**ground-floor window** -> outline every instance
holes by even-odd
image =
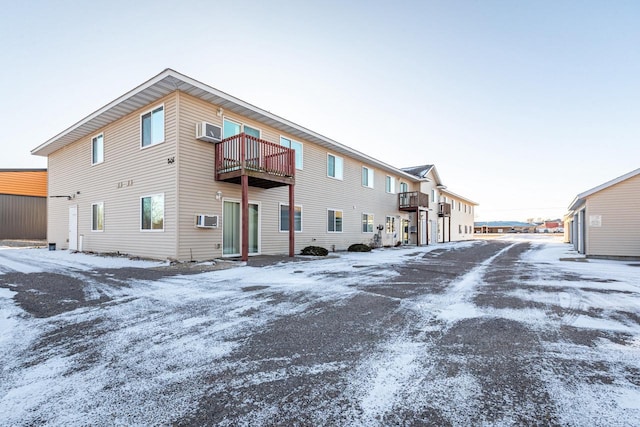
[[[282,232],[289,232],[289,204],[280,204],[280,211],[279,220],[280,218],[279,230]],[[302,206],[296,205],[294,209],[294,232],[302,232]]]
[[[362,232],[365,233],[372,233],[374,230],[374,218],[373,214],[363,213],[362,216]]]
[[[343,212],[340,210],[336,210],[328,209],[327,211],[328,213],[327,220],[328,218],[327,229],[328,232],[342,232],[343,226]]]
[[[395,221],[395,217],[391,216],[387,216],[386,219],[385,224],[386,232],[387,234],[394,233],[395,233],[396,227]]]
[[[141,197],[141,230],[155,230],[160,231],[164,229],[164,194],[160,194],[156,195],[146,196]]]
[[[92,204],[92,231],[103,231],[104,223],[104,203],[102,202]]]

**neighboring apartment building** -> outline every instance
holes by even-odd
[[[429,196],[430,205],[428,225],[422,240],[424,242],[428,240],[429,244],[472,239],[474,231],[474,211],[477,203],[450,191],[442,182],[435,166],[431,164],[404,168],[402,170],[415,176],[420,179],[419,191]]]
[[[29,240],[41,240],[46,239],[47,231],[47,169],[0,169],[0,239]]]
[[[578,252],[590,257],[617,258],[640,258],[640,168],[577,195],[569,207],[569,212],[565,217],[565,235]]]
[[[167,69],[34,149],[32,154],[48,157],[49,189],[50,199],[48,240],[61,248],[98,252],[118,252],[159,259],[197,260],[257,254],[293,254],[310,245],[322,246],[330,250],[343,250],[353,243],[375,243],[380,245],[427,244],[427,239],[420,239],[419,231],[426,228],[429,205],[428,197],[420,192],[425,179],[398,169],[172,70]]]

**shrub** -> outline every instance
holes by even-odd
[[[365,244],[357,243],[349,246],[348,249],[349,252],[369,252],[372,250],[370,246]]]
[[[301,255],[324,256],[327,256],[329,252],[328,250],[322,247],[316,246],[308,246],[304,248],[303,248],[301,252]]]

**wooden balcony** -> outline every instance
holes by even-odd
[[[406,211],[415,211],[418,209],[427,209],[428,207],[429,195],[419,192],[415,191],[413,192],[404,192],[398,194],[399,202],[399,210]]]
[[[450,217],[451,215],[451,204],[442,202],[438,203],[438,216],[441,217]]]
[[[242,133],[237,135],[227,138],[216,144],[215,149],[215,180],[241,184],[241,176],[248,176],[248,186],[264,188],[271,188],[280,186],[291,185],[295,184],[295,150]]]

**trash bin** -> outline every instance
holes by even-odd
[[[56,249],[56,243],[49,243],[48,245],[49,251],[55,251]]]

